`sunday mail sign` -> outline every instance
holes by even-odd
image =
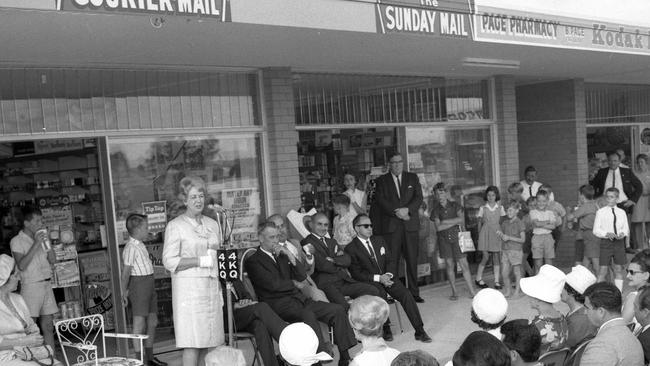
[[[473,32],[471,22],[469,2],[465,1],[411,0],[377,0],[376,6],[377,28],[378,33],[386,34],[393,33],[404,33],[461,38],[470,38]]]
[[[57,0],[57,10],[66,11],[82,11],[106,13],[133,13],[167,15],[187,15],[209,17],[224,21],[230,21],[229,0]]]

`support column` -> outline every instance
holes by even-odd
[[[499,182],[496,182],[502,194],[505,194],[509,185],[514,182],[520,181],[519,164],[519,149],[517,136],[518,132],[516,107],[515,84],[514,77],[507,75],[500,75],[495,77],[494,81],[495,85],[495,101],[496,109],[494,113],[497,121],[498,161],[500,172],[500,177]]]

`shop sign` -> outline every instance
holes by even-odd
[[[68,204],[64,206],[57,206],[47,207],[41,208],[43,225],[51,229],[56,227],[67,226],[71,226],[73,223],[73,217],[71,208]]]
[[[145,246],[147,250],[150,259],[154,267],[154,276],[156,279],[163,278],[170,278],[170,272],[166,271],[163,265],[162,256],[164,244],[162,243],[157,243],[155,244],[146,244]]]
[[[231,20],[229,6],[230,0],[57,0],[57,10],[64,11],[84,11],[100,13],[137,13],[165,15],[186,15],[208,17],[219,19],[224,22]]]
[[[222,192],[222,201],[224,207],[230,210],[234,220],[229,222],[233,222],[231,243],[240,248],[253,246],[257,239],[257,230],[259,215],[261,214],[260,197],[258,188],[242,188],[240,189],[224,189]]]
[[[79,150],[83,148],[83,139],[56,139],[52,140],[40,140],[35,142],[35,154],[44,154],[56,152],[65,151]]]
[[[641,54],[650,54],[650,28],[645,28],[614,24],[596,21],[591,22],[581,19],[526,13],[517,13],[501,9],[477,7],[474,24],[476,25],[474,39],[478,41],[519,44],[613,52]]]
[[[113,299],[110,282],[110,268],[106,251],[96,251],[98,252],[79,253],[79,263],[81,268],[83,288],[83,295],[86,314],[102,314],[104,318],[106,330],[111,330],[115,328],[114,317]]]
[[[163,232],[165,228],[167,222],[166,205],[166,201],[157,201],[153,202],[142,202],[143,213],[147,216],[148,229],[150,233],[156,233]]]
[[[470,13],[469,2],[465,1],[441,0],[409,0],[393,1],[377,0],[376,7],[377,24],[378,32],[383,34],[392,33],[405,33],[464,38],[470,38],[472,34],[472,27]]]

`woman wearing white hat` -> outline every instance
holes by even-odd
[[[479,291],[473,299],[472,303],[471,320],[483,330],[495,336],[501,341],[502,335],[500,331],[500,327],[505,321],[508,309],[508,303],[505,297],[500,291],[491,288],[487,288]]]
[[[279,338],[278,343],[281,356],[290,366],[309,366],[322,361],[331,361],[332,357],[328,354],[324,352],[317,353],[319,343],[318,338],[313,329],[305,323],[300,322],[288,325],[282,332]]]
[[[4,366],[36,366],[37,362],[25,361],[19,359],[13,348],[17,346],[27,346],[34,347],[43,345],[43,337],[40,335],[38,326],[34,322],[30,315],[29,310],[24,300],[21,295],[15,292],[20,281],[20,277],[16,269],[14,259],[8,255],[2,254],[0,257],[0,364]]]
[[[577,265],[573,267],[571,272],[566,275],[566,281],[561,296],[561,300],[569,306],[569,311],[566,316],[568,327],[568,332],[567,347],[574,348],[586,339],[589,339],[596,335],[597,327],[589,320],[586,309],[584,306],[585,298],[583,294],[588,287],[597,282],[595,275],[585,267],[581,265]]]
[[[521,291],[529,297],[531,308],[539,313],[530,321],[539,329],[542,339],[541,353],[543,354],[547,352],[560,349],[566,346],[566,341],[568,337],[568,326],[565,316],[552,306],[561,300],[561,296],[565,283],[565,274],[557,268],[551,265],[546,264],[541,267],[538,274],[532,277],[524,278],[520,280]]]

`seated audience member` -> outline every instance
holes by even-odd
[[[357,235],[353,227],[352,222],[357,214],[356,211],[351,209],[350,202],[350,198],[346,195],[342,194],[334,197],[332,201],[334,210],[336,214],[333,220],[333,239],[343,248],[352,241],[352,239]]]
[[[306,296],[315,301],[329,302],[324,292],[317,287],[311,276],[314,270],[314,262],[313,255],[305,253],[297,240],[293,239],[289,239],[287,227],[284,219],[279,214],[268,216],[267,221],[275,224],[279,232],[279,244],[284,247],[285,247],[293,254],[295,258],[304,265],[307,276],[303,282],[294,281],[295,286]]]
[[[338,347],[340,356],[339,366],[347,366],[350,360],[348,350],[357,343],[348,321],[345,309],[337,304],[314,301],[302,294],[295,286],[293,280],[303,282],[306,277],[302,264],[296,260],[289,250],[279,245],[278,240],[279,234],[277,229],[273,223],[265,222],[258,230],[258,235],[260,242],[260,248],[246,260],[245,266],[256,293],[261,301],[265,302],[283,319],[288,322],[304,322],[312,327],[318,338],[319,342],[318,349],[332,354],[331,344],[323,339],[318,320],[333,326],[335,343]]]
[[[628,324],[633,323],[634,325],[635,335],[640,331],[640,326],[637,320],[634,316],[634,307],[635,299],[638,293],[643,287],[648,285],[650,280],[650,249],[646,249],[638,253],[633,257],[628,265],[627,270],[628,288],[631,290],[625,298],[622,309],[622,315],[624,319]]]
[[[511,366],[511,358],[509,350],[502,342],[492,335],[486,332],[480,331],[476,331],[469,334],[460,347],[454,354],[452,358],[453,366]]]
[[[23,361],[18,358],[13,348],[19,346],[41,346],[45,343],[43,337],[39,334],[39,329],[30,315],[29,310],[24,300],[21,295],[15,293],[20,279],[14,259],[3,253],[0,257],[0,364],[4,366],[38,366],[38,363],[30,361]],[[49,364],[50,360],[40,360],[44,363]],[[54,364],[60,364],[56,360]]]
[[[414,350],[400,353],[392,362],[390,366],[439,366],[438,362],[433,356],[426,352],[421,350]]]
[[[290,366],[310,366],[322,361],[327,362],[332,360],[331,356],[324,352],[317,352],[319,345],[318,337],[312,328],[306,324],[301,322],[291,324],[284,329],[281,334],[278,343],[281,356]]]
[[[308,253],[313,254],[315,261],[315,268],[313,277],[317,285],[326,295],[329,300],[344,307],[346,311],[349,307],[346,296],[353,298],[363,295],[379,296],[380,294],[378,289],[370,284],[356,281],[349,274],[347,269],[351,262],[351,257],[342,250],[339,246],[336,240],[326,237],[329,226],[329,220],[325,214],[321,213],[317,213],[311,217],[311,234],[301,241],[301,245],[305,248]]]
[[[500,339],[503,337],[499,329],[505,321],[508,309],[508,303],[505,297],[500,291],[491,288],[487,288],[479,291],[472,301],[471,320],[481,328],[481,330],[485,331]]]
[[[237,331],[243,331],[251,333],[255,336],[255,340],[257,344],[257,349],[265,366],[278,366],[277,358],[275,354],[273,340],[279,340],[280,335],[283,330],[288,324],[279,317],[270,307],[267,303],[254,301],[252,297],[241,281],[237,280],[231,282],[233,286],[232,294],[234,323]],[[226,306],[226,284],[222,282],[224,302],[224,307]],[[227,332],[228,324],[227,319],[224,319],[224,324]],[[227,318],[227,309],[224,308],[224,318]]]
[[[389,315],[390,310],[386,301],[379,297],[365,295],[355,299],[351,304],[348,317],[356,338],[362,343],[362,347],[361,352],[356,355],[351,364],[355,366],[389,366],[391,362],[400,352],[387,346],[382,336],[382,327]]]
[[[566,346],[572,349],[587,339],[591,338],[596,335],[597,328],[592,324],[587,316],[586,309],[584,306],[584,298],[583,294],[586,289],[597,281],[595,275],[585,267],[581,265],[578,265],[573,267],[571,272],[566,275],[566,281],[561,296],[561,300],[569,306],[569,311],[566,316],[568,328],[568,336]]]
[[[643,351],[645,364],[650,363],[650,287],[646,287],[641,290],[635,299],[635,316],[642,328],[638,338],[641,344]]]
[[[542,337],[542,343],[541,352],[542,354],[552,351],[561,349],[565,347],[568,336],[568,326],[565,316],[555,309],[553,305],[560,301],[565,282],[565,275],[562,271],[555,267],[550,265],[542,265],[538,274],[532,277],[524,278],[520,280],[521,289],[523,293],[529,296],[531,308],[537,312],[531,322],[538,328]]]
[[[503,342],[510,351],[511,361],[511,366],[534,366],[539,365],[537,361],[540,355],[541,340],[541,336],[536,326],[530,323],[525,319],[518,319],[504,323],[501,328],[501,332],[503,335]]]
[[[415,330],[415,339],[427,343],[432,341],[424,330],[422,318],[416,302],[411,292],[399,281],[393,281],[393,274],[397,272],[395,257],[391,255],[390,249],[381,236],[373,236],[372,224],[368,215],[361,214],[356,216],[353,222],[357,235],[350,244],[346,246],[345,251],[351,259],[349,270],[353,279],[365,283],[369,283],[379,291],[380,297],[387,300],[387,293],[400,302]],[[388,341],[393,340],[389,322],[384,325],[384,339]]]
[[[615,285],[607,282],[599,282],[588,287],[584,292],[585,300],[585,306],[589,318],[599,329],[595,338],[590,341],[586,347],[580,361],[580,366],[603,365],[643,365],[643,350],[639,341],[632,333],[621,316],[621,308],[622,304],[621,293]]]

